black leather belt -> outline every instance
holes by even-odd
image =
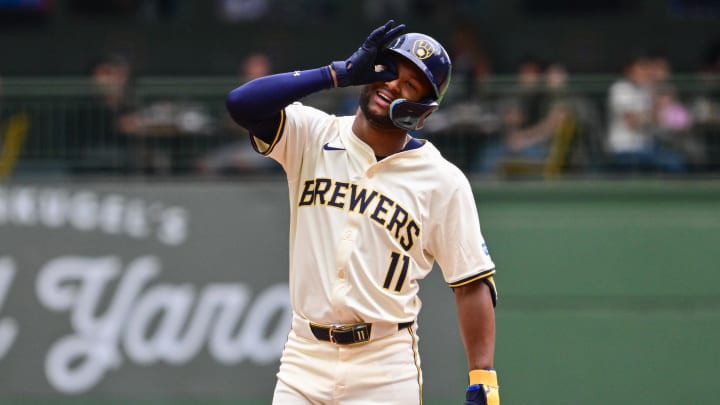
[[[310,323],[310,328],[313,334],[317,339],[341,345],[345,345],[361,343],[369,341],[372,328],[372,324],[368,323],[364,323],[334,326],[324,326]],[[407,328],[413,325],[414,321],[397,324],[397,328],[400,330]]]

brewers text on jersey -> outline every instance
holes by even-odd
[[[363,215],[368,215],[374,222],[383,227],[392,234],[406,252],[413,247],[414,239],[419,236],[421,231],[417,221],[409,217],[408,211],[391,198],[378,192],[358,185],[358,184],[324,178],[305,180],[303,190],[299,200],[298,206],[310,206],[315,204],[338,208]],[[373,204],[373,209],[367,209]]]

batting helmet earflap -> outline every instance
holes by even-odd
[[[400,99],[392,103],[390,110],[390,118],[397,126],[407,130],[414,130],[422,128],[425,118],[438,108],[450,83],[452,65],[449,55],[440,43],[430,36],[419,33],[406,33],[395,38],[384,47],[386,51],[400,56],[410,61],[424,73],[433,87],[433,99],[426,102],[416,102]]]

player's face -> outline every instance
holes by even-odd
[[[366,85],[363,89],[359,101],[360,107],[367,120],[377,127],[389,129],[397,129],[390,119],[389,112],[390,105],[395,99],[402,98],[412,101],[420,101],[427,98],[432,92],[432,87],[427,78],[414,64],[403,58],[396,58],[398,76],[395,80],[387,82],[377,82]]]

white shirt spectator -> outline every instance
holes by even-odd
[[[646,150],[651,144],[651,132],[643,125],[637,124],[649,121],[652,110],[652,93],[647,87],[635,84],[630,81],[623,79],[614,83],[609,90],[609,126],[608,148],[612,153],[635,152]],[[633,115],[635,119],[629,119],[628,115]]]

